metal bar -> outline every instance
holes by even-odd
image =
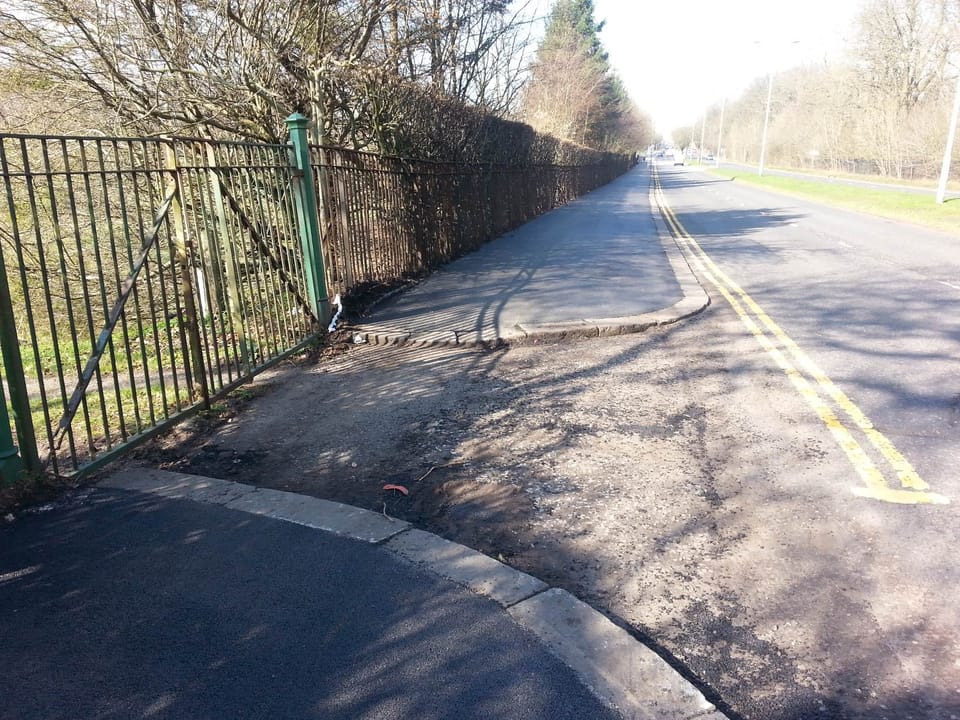
[[[100,171],[100,189],[102,193],[107,230],[107,244],[110,250],[108,261],[112,259],[114,276],[119,285],[119,269],[116,254],[116,234],[113,221],[113,207],[107,182],[108,174],[103,140],[96,141],[98,164]],[[122,402],[120,373],[115,344],[112,336],[108,346],[113,389],[119,427],[120,443],[127,437],[127,431]],[[100,284],[101,305],[105,321],[109,311],[109,302],[106,290],[106,278],[101,250],[103,244],[98,242],[95,247]]]
[[[84,250],[76,199],[76,193],[73,181],[67,144],[65,140],[60,141],[63,164],[66,174],[66,197],[73,228],[74,239],[76,246],[76,262],[79,279],[79,283],[83,301],[82,306],[83,315],[86,322],[86,332],[91,341],[94,335],[94,324],[91,309],[90,295],[87,289],[87,273],[84,258]],[[89,404],[85,396],[83,405],[84,413],[84,423],[87,436],[88,451],[95,455],[96,450]],[[74,333],[73,342],[79,358],[79,335]],[[101,415],[105,422],[106,416],[103,411],[102,394],[100,392],[98,405],[101,409]],[[97,371],[98,391],[101,385],[98,366]]]
[[[300,304],[313,320],[319,322],[319,318],[313,311],[312,304],[302,297],[293,281],[283,270],[282,264],[274,257],[258,228],[247,216],[240,204],[220,178],[218,173],[221,188],[232,210],[241,224],[248,232],[272,268],[283,274],[285,283],[289,291],[294,294]]]
[[[146,395],[146,409],[149,416],[149,425],[153,426],[157,421],[149,354],[147,349],[143,319],[145,314],[140,300],[140,288],[145,285],[146,293],[146,304],[150,311],[150,328],[154,328],[153,311],[155,306],[148,270],[146,274],[146,282],[134,282],[132,289],[135,310],[134,317],[136,323],[138,348],[140,353],[140,366],[143,372],[143,382]],[[138,232],[141,238],[145,237],[143,205],[140,190],[140,176],[134,175],[132,188],[133,204],[136,210]],[[163,218],[159,222],[155,220],[151,228],[153,239],[150,244],[151,249],[162,226]],[[131,166],[138,166],[134,153],[134,142],[127,145],[127,152]],[[136,257],[138,262],[144,267],[149,259],[150,248]],[[129,313],[125,313],[125,318],[129,317]]]
[[[275,350],[275,330],[274,315],[270,307],[270,294],[267,285],[267,274],[263,267],[271,265],[265,258],[274,258],[273,250],[270,246],[269,228],[264,224],[259,200],[260,192],[253,184],[251,174],[241,163],[234,163],[238,166],[237,195],[246,201],[246,210],[239,213],[250,220],[249,225],[257,227],[261,246],[264,250],[259,253],[250,253],[248,260],[252,260],[256,269],[248,280],[255,289],[259,308],[261,346],[262,357],[271,357]],[[272,264],[279,269],[280,263],[275,258]]]
[[[61,226],[56,192],[52,182],[52,177],[46,176],[50,219],[52,223],[52,233],[56,249],[60,275],[60,286],[63,296],[70,334],[69,346],[72,351],[74,365],[79,375],[81,364],[81,359],[75,339],[77,335],[66,264],[66,255]],[[62,318],[53,314],[51,305],[51,333],[55,347],[60,347],[60,335],[58,331]],[[69,445],[71,461],[76,467],[77,451],[76,442],[72,428],[68,428]],[[63,365],[59,364],[59,374],[61,390],[61,400],[65,403],[67,398]],[[44,167],[50,168],[50,161],[48,143],[41,143],[41,150]],[[87,409],[84,397],[85,416]],[[55,452],[55,448],[51,448],[51,453]]]
[[[49,276],[37,208],[36,192],[32,182],[27,181],[25,187],[27,192],[33,231],[34,241],[37,251],[37,260],[40,271],[39,275],[44,301],[44,308],[47,314],[45,330],[49,329],[56,368],[57,379],[61,392],[61,397],[65,396],[66,392],[63,382],[63,365],[56,336],[55,316],[52,304],[52,296],[48,280]],[[32,326],[31,331],[31,342],[34,356],[42,408],[48,440],[52,443],[53,434],[49,402],[44,375],[44,368],[39,349],[38,326]],[[29,170],[31,165],[26,140],[21,140],[21,153],[25,169]],[[29,298],[25,271],[22,277],[25,298]],[[53,452],[48,460],[53,462],[54,470],[57,471],[58,461]]]
[[[184,210],[184,220],[187,239],[191,241],[192,251],[191,255],[195,296],[200,302],[197,324],[203,352],[203,368],[209,389],[224,386],[223,365],[221,361],[219,344],[217,339],[218,333],[218,307],[210,288],[217,283],[203,240],[206,235],[206,217],[202,214],[204,193],[203,181],[204,173],[197,170],[197,143],[177,143],[174,147],[182,150],[185,165],[178,164],[179,187]]]
[[[182,409],[176,347],[171,326],[173,320],[180,318],[175,309],[171,312],[170,297],[168,293],[168,282],[173,287],[173,278],[168,278],[165,269],[164,254],[159,241],[154,246],[154,258],[153,265],[156,269],[157,279],[163,316],[161,321],[165,344],[161,349],[160,332],[155,330],[158,368],[161,376],[169,376],[172,387],[172,404],[166,381],[163,385],[162,391],[165,419],[169,419],[171,410],[178,412]],[[150,182],[148,186],[151,204],[155,207],[161,203],[162,188],[155,182]],[[155,143],[151,143],[149,150],[153,163],[162,165],[162,159],[159,154],[160,149]],[[165,219],[163,236],[169,240],[171,235],[169,213]],[[146,145],[143,152],[148,153]]]
[[[243,373],[249,374],[251,363],[250,351],[246,321],[243,313],[238,284],[238,266],[235,251],[227,227],[226,212],[219,179],[215,170],[211,169],[208,173],[208,182],[213,202],[213,215],[220,233],[220,240],[224,248],[225,260],[223,265],[227,290],[227,299],[231,323],[231,335],[236,336],[239,332],[239,357]],[[206,159],[212,169],[218,166],[218,159],[213,145],[206,145]]]
[[[93,201],[93,191],[90,178],[93,173],[85,173],[83,179],[84,195],[86,199],[86,206],[92,241],[93,255],[97,268],[97,286],[100,287],[103,312],[106,312],[107,305],[99,254],[100,239],[95,208]],[[100,412],[100,416],[107,448],[112,447],[112,439],[103,387],[103,379],[98,366],[97,375],[97,382]],[[93,303],[89,293],[86,289],[88,277],[84,268],[81,274],[85,295],[87,322],[87,330],[92,341],[95,334],[93,315]],[[86,145],[82,140],[79,145],[81,167],[89,167]],[[113,362],[112,343],[111,346],[111,365]]]
[[[129,268],[122,271],[115,237],[111,243],[111,254],[117,287],[121,287],[123,278],[131,265],[133,252],[127,198],[123,177],[119,173],[114,173],[117,182],[119,217],[124,241],[128,251],[126,264]],[[129,326],[126,318],[122,317],[121,327],[123,339],[123,360],[126,365],[126,379],[130,393],[133,412],[134,431],[129,434],[139,434],[143,427],[139,411],[137,378],[135,376]],[[124,442],[127,438],[127,418],[123,406],[122,388],[118,388],[116,397],[119,417],[123,418]],[[116,140],[111,143],[113,163],[115,169],[122,167],[119,144]]]
[[[285,235],[278,211],[283,186],[286,182],[286,176],[281,181],[275,171],[264,175],[264,192],[260,193],[261,199],[260,203],[264,217],[264,222],[271,228],[275,239],[277,256],[283,272],[289,273],[289,268],[285,260],[288,256],[284,240],[292,236]],[[295,341],[292,324],[290,294],[284,290],[279,271],[270,272],[270,292],[274,299],[278,334],[278,348],[284,349],[288,342]],[[264,162],[268,159],[263,155],[269,151],[265,149],[251,149],[258,162]]]
[[[15,450],[12,437],[0,438],[0,462],[6,466],[5,474],[11,477],[17,477],[23,469],[32,472],[40,470],[39,454],[22,360],[19,340],[2,247],[0,247],[0,358],[3,364],[3,374],[10,389],[11,405],[17,437],[20,444],[19,453],[21,468],[13,458]],[[28,325],[34,346],[34,326],[29,304],[28,293],[16,207],[11,185],[6,183],[6,196],[14,243],[17,248],[22,290],[28,317]],[[5,399],[0,398],[3,416],[0,420],[0,432],[10,432]],[[0,139],[0,168],[6,169],[8,165],[5,143]],[[35,368],[39,371],[40,366],[38,360]],[[3,389],[0,383],[0,396]]]
[[[157,212],[152,226],[144,240],[144,244],[134,263],[131,273],[121,285],[120,295],[109,314],[107,323],[100,333],[92,353],[81,375],[79,382],[66,406],[66,411],[58,426],[56,447],[63,434],[68,428],[85,394],[86,389],[95,371],[112,333],[124,310],[125,305],[133,292],[136,281],[148,257],[151,248],[159,234],[159,230],[176,194],[176,188],[171,188]]]
[[[192,264],[192,242],[187,238],[180,188],[180,179],[174,145],[165,146],[167,168],[172,178],[176,191],[173,198],[171,209],[173,213],[176,255],[176,261],[180,271],[179,297],[182,304],[189,352],[185,352],[185,362],[189,359],[190,364],[187,368],[187,375],[197,385],[205,406],[209,408],[210,394],[205,371],[202,344],[200,336],[193,291]],[[196,389],[191,385],[191,392],[195,393]]]

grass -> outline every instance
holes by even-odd
[[[872,183],[880,185],[905,186],[928,190],[932,193],[936,192],[937,183],[936,179],[921,179],[899,178],[875,174],[871,174],[836,171],[824,169],[810,169],[790,167],[771,168],[786,172],[807,175],[814,179],[818,177],[826,177],[832,179],[852,180]],[[957,182],[948,182],[948,190],[957,191]]]
[[[907,222],[960,236],[960,199],[950,199],[942,204],[937,204],[932,196],[891,190],[826,183],[789,177],[770,175],[760,176],[748,171],[709,168],[708,172],[716,176],[747,183],[786,194],[895,220]]]

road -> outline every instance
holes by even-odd
[[[183,429],[144,451],[139,462],[331,498],[401,517],[560,586],[605,612],[668,658],[731,717],[782,720],[825,718],[942,720],[960,716],[960,613],[956,612],[960,575],[955,559],[960,523],[960,375],[960,261],[955,238],[769,193],[687,168],[658,167],[661,200],[713,304],[693,319],[637,335],[492,349],[345,346],[315,366],[284,367],[263,378],[257,397],[238,406],[219,428]],[[380,488],[391,481],[409,487],[410,497],[386,497]],[[644,207],[631,215],[635,223],[654,222]],[[626,283],[612,267],[609,283]]]
[[[960,234],[956,237],[795,200],[696,173],[668,168],[658,170],[665,200],[701,253],[728,276],[727,288],[741,286],[841,389],[845,391],[906,456],[915,458],[920,477],[932,478],[935,485],[955,483],[953,471],[960,456],[946,425],[960,408],[960,383],[956,375],[960,347],[957,314],[960,304]]]
[[[769,479],[796,513],[777,530],[779,550],[760,565],[796,582],[796,598],[781,598],[780,623],[821,624],[821,637],[804,663],[826,663],[839,675],[856,670],[871,694],[888,699],[880,704],[922,717],[924,704],[939,696],[944,704],[929,716],[960,707],[960,668],[956,604],[960,575],[950,559],[958,540],[960,386],[956,363],[960,358],[960,239],[779,196],[696,172],[668,167],[658,169],[664,204],[678,221],[673,228],[686,239],[713,296],[722,295],[723,314],[737,313],[742,327],[726,327],[731,345],[744,330],[758,337],[758,352],[791,383],[843,452],[815,475],[815,485],[803,490],[791,481],[798,470],[786,464]],[[780,434],[789,433],[788,407],[759,408],[755,402],[744,409],[760,416],[775,409],[782,417],[767,428]],[[821,494],[831,488],[849,493],[825,501]],[[868,692],[864,687],[847,687],[845,693]]]

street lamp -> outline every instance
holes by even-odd
[[[943,160],[936,199],[938,204],[942,204],[945,200],[946,191],[949,174],[958,119],[958,115],[960,115],[960,75],[958,73],[957,84],[951,118],[948,131],[948,135]]]
[[[719,167],[723,125],[725,105],[726,98],[724,97],[722,101],[717,139],[717,143],[714,160],[715,160],[715,167]]]
[[[703,159],[703,152],[705,129],[706,113],[705,111],[701,124],[701,136],[699,146],[699,151],[698,164],[702,167]]]
[[[768,83],[766,103],[764,124],[761,143],[761,148],[758,175],[762,177],[764,169],[768,130],[772,92],[772,86],[773,72],[771,67],[768,71]],[[798,44],[801,40],[794,40],[789,43],[793,45]],[[753,41],[757,44],[762,44],[763,41]]]
[[[764,123],[762,135],[758,174],[762,177],[764,168],[768,129],[772,91],[772,71],[768,71],[768,83]]]

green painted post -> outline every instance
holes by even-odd
[[[9,485],[22,476],[26,469],[39,470],[39,459],[37,453],[35,436],[16,329],[15,320],[4,261],[0,252],[0,360],[3,364],[3,374],[10,387],[13,413],[19,439],[24,446],[26,465],[14,441],[3,388],[0,381],[0,486]]]
[[[0,487],[8,486],[23,476],[24,466],[17,447],[14,443],[10,426],[2,383],[0,383]]]
[[[330,320],[330,306],[327,293],[319,224],[319,215],[316,193],[310,161],[310,151],[307,134],[308,119],[300,113],[294,113],[285,120],[290,134],[292,163],[296,169],[293,178],[299,229],[309,298],[314,315],[322,326],[326,326]]]

